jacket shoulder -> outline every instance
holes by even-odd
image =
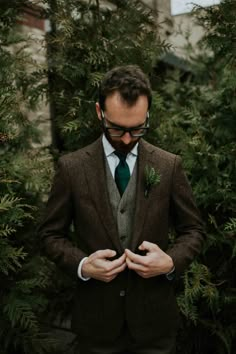
[[[176,158],[180,158],[179,155],[177,155],[173,153],[169,152],[151,144],[146,141],[143,140],[142,143],[145,149],[154,154],[155,157],[159,159],[167,160],[173,163],[174,162],[176,161]]]
[[[90,154],[93,154],[94,151],[96,151],[101,148],[101,140],[99,139],[97,140],[91,144],[84,147],[75,151],[71,152],[61,156],[58,161],[58,163],[64,165],[68,166],[68,167],[77,165],[84,162],[86,159],[90,157]]]

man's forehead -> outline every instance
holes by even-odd
[[[148,105],[148,100],[147,96],[143,95],[139,95],[135,100],[129,100],[129,98],[126,99],[123,97],[121,95],[118,91],[114,91],[114,92],[110,94],[106,97],[105,104],[105,108],[106,110],[107,106],[112,105],[121,106],[127,109],[130,109],[136,106],[140,101],[141,99],[144,104],[147,103],[147,107]]]
[[[123,126],[110,121],[108,121],[109,125],[109,126],[114,127],[122,128],[126,128],[126,126]],[[144,125],[146,121],[146,120],[140,124],[132,126],[129,126],[129,128],[136,128]]]

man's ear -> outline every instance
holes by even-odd
[[[99,120],[102,120],[101,114],[101,110],[100,105],[97,101],[96,103],[96,112]]]

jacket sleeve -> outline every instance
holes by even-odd
[[[167,252],[173,260],[175,268],[176,274],[178,276],[182,273],[193,260],[196,255],[200,252],[205,236],[203,223],[193,197],[191,187],[183,170],[180,157],[176,156],[174,169],[172,179],[171,202],[171,213],[176,236],[175,242],[172,247]]]
[[[44,217],[38,229],[38,233],[41,240],[42,249],[45,254],[60,267],[71,275],[76,277],[77,273],[79,262],[87,255],[75,246],[72,243],[68,238],[68,234],[73,220],[73,210],[72,199],[69,176],[68,174],[66,162],[62,157],[58,163],[58,168],[54,178],[50,195],[47,204]]]

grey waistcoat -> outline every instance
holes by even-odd
[[[108,187],[108,191],[113,214],[116,221],[119,235],[121,243],[124,248],[128,247],[132,236],[134,216],[136,197],[137,173],[137,165],[136,163],[131,177],[125,191],[121,197],[119,192],[115,181],[111,173],[107,160],[106,161],[106,174]]]

